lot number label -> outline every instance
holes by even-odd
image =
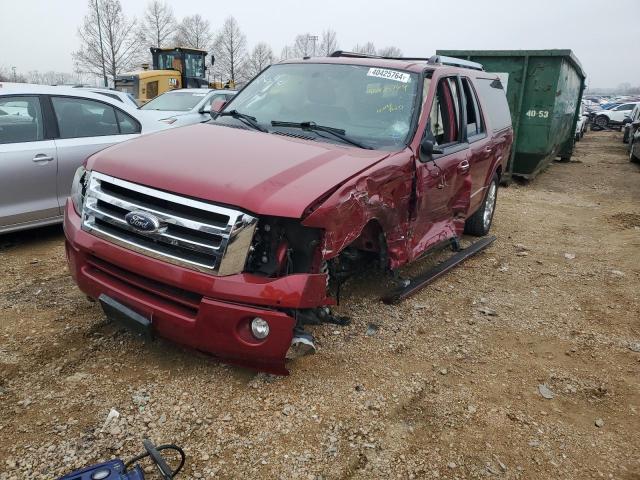
[[[409,74],[393,70],[378,68],[370,68],[367,74],[367,76],[393,80],[398,81],[404,83],[408,83],[410,78]]]

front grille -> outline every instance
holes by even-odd
[[[124,247],[155,258],[196,270],[221,275],[229,275],[241,272],[244,267],[257,221],[257,218],[237,210],[176,195],[119,179],[96,172],[91,172],[84,201],[82,229]],[[143,231],[132,226],[124,218],[131,212],[139,212],[156,217],[159,227],[150,231]]]

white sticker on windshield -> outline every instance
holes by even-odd
[[[195,93],[193,94],[192,95],[192,96],[199,97],[203,97],[207,95],[207,93]]]
[[[410,74],[392,70],[380,68],[370,68],[366,76],[376,77],[380,78],[393,80],[398,81],[404,83],[408,83],[410,78]]]

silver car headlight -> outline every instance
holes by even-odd
[[[90,174],[82,165],[76,171],[73,179],[70,196],[75,209],[78,214],[82,215],[84,200],[86,191],[86,187]]]

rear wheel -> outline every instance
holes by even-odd
[[[484,200],[480,208],[470,217],[465,221],[465,233],[476,236],[483,236],[489,233],[495,209],[499,179],[497,174],[494,175],[487,189]]]

